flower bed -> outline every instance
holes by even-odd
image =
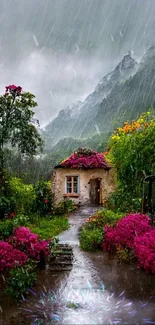
[[[4,241],[0,241],[0,271],[6,271],[18,266],[23,266],[28,260],[29,259],[27,255],[23,252],[18,249],[15,248],[10,244]]]
[[[152,229],[152,230],[146,233],[142,236],[135,238],[134,243],[134,252],[137,257],[139,267],[144,268],[146,272],[152,271],[150,272],[155,273],[155,229]]]
[[[38,235],[31,232],[29,228],[23,227],[19,227],[21,228],[15,228],[13,235],[9,238],[9,242],[15,247],[24,251],[27,255],[35,260],[39,261],[40,259],[40,253],[43,252],[46,257],[48,254],[48,244],[49,242],[45,240],[39,240],[39,236]]]
[[[119,221],[113,226],[108,225],[103,228],[105,233],[104,238],[102,245],[102,249],[109,252],[122,254],[124,252],[128,252],[128,254],[134,253],[134,255],[138,261],[138,266],[145,269],[145,271],[155,273],[155,229],[151,225],[151,219],[147,215],[139,214],[131,214],[126,216]]]
[[[124,248],[127,247],[131,249],[133,249],[134,245],[134,241],[135,237],[139,236],[144,234],[152,229],[152,227],[150,224],[151,221],[149,217],[145,215],[141,214],[130,214],[121,219],[114,227],[106,226],[104,229],[105,233],[103,245],[103,249],[109,251],[113,251],[120,247]]]

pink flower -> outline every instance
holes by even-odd
[[[33,258],[36,260],[40,260],[40,255],[41,251],[43,251],[45,256],[48,255],[48,251],[49,245],[48,241],[44,240],[40,240],[38,235],[31,232],[29,228],[28,228],[25,227],[15,228],[13,236],[10,237],[9,240],[12,245],[17,248],[20,249],[25,252],[28,256]]]
[[[46,205],[48,203],[48,199],[45,199],[44,202]]]
[[[5,87],[6,89],[6,93],[10,92],[8,93],[13,94],[15,95],[15,93],[18,97],[21,93],[22,89],[22,87],[13,85],[10,85]]]
[[[90,149],[84,149],[80,148],[80,149],[72,155],[67,159],[61,163],[61,166],[72,168],[86,168],[84,169],[91,168],[102,168],[109,169],[110,167],[107,163],[102,153],[99,153]]]
[[[131,249],[135,248],[134,247],[134,238],[142,235],[151,230],[152,230],[152,228],[150,224],[150,218],[147,216],[142,214],[138,214],[134,213],[136,214],[131,214],[126,216],[117,222],[115,226],[113,227],[106,228],[106,233],[104,237],[104,241],[102,246],[104,250],[114,251],[116,250],[118,246],[127,247]]]
[[[21,266],[25,264],[28,260],[28,256],[23,252],[17,249],[14,249],[14,247],[8,243],[3,241],[0,241],[0,271],[2,271],[13,268],[17,266]]]

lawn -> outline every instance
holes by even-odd
[[[59,215],[55,215],[57,216],[52,216],[51,219],[46,218],[48,217],[39,218],[37,222],[31,223],[27,225],[31,230],[33,232],[39,235],[40,239],[49,239],[54,237],[58,235],[69,228],[69,224],[68,220],[65,216]]]

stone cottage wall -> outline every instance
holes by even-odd
[[[54,193],[55,197],[55,203],[57,204],[64,199],[65,189],[65,177],[68,176],[80,176],[80,192],[79,196],[75,198],[71,197],[68,198],[73,199],[75,203],[86,204],[90,202],[89,200],[90,190],[90,185],[89,183],[90,179],[101,178],[102,194],[102,200],[105,200],[114,189],[115,185],[114,184],[114,172],[112,169],[108,171],[104,169],[95,169],[83,170],[73,169],[63,168],[59,168],[54,171],[52,178],[52,192]]]

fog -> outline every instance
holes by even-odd
[[[36,111],[36,117],[40,119],[40,124],[43,126],[51,120],[62,109],[77,100],[83,100],[94,88],[103,75],[115,66],[115,65],[129,49],[133,52],[134,57],[141,57],[145,52],[148,47],[154,44],[155,22],[155,0],[149,0],[34,0],[0,0],[0,89],[1,93],[3,93],[5,85],[12,84],[21,85],[23,90],[27,90],[35,94],[38,104]]]

